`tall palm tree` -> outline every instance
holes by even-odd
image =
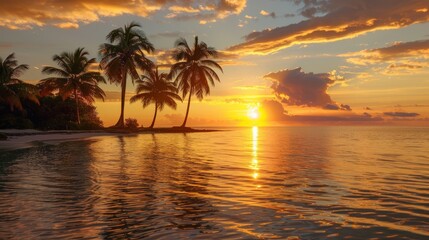
[[[100,46],[99,52],[102,57],[100,64],[100,66],[105,72],[111,83],[121,84],[121,112],[118,121],[115,125],[115,127],[124,128],[124,109],[127,75],[131,75],[133,85],[134,84],[134,80],[139,79],[138,68],[142,70],[148,69],[153,65],[151,61],[146,58],[144,52],[150,53],[154,51],[154,47],[145,36],[144,32],[140,30],[141,26],[133,21],[122,28],[118,28],[111,31],[106,38],[110,43],[105,43]]]
[[[38,85],[41,89],[42,95],[56,91],[64,100],[72,96],[75,100],[76,104],[76,109],[77,123],[80,124],[79,101],[90,103],[94,102],[96,97],[97,98],[104,100],[105,94],[103,90],[97,85],[100,83],[106,83],[104,78],[98,71],[91,71],[91,65],[97,64],[95,58],[88,59],[87,55],[90,54],[83,48],[79,48],[72,52],[64,52],[59,55],[54,55],[53,60],[59,66],[58,68],[49,66],[44,67],[42,70],[43,73],[51,75],[57,75],[57,76],[44,79],[41,80]]]
[[[153,119],[151,125],[148,127],[153,129],[156,118],[158,110],[162,111],[165,105],[166,105],[176,110],[177,106],[175,100],[181,100],[180,96],[177,94],[178,90],[173,82],[169,81],[168,74],[164,73],[159,73],[157,67],[154,67],[142,76],[141,80],[137,80],[137,84],[136,92],[137,94],[130,99],[131,103],[141,100],[144,108],[153,102],[155,105],[155,111]]]
[[[176,41],[176,48],[173,57],[177,62],[171,67],[170,77],[175,77],[175,81],[182,92],[183,99],[188,94],[188,101],[186,115],[183,124],[180,126],[185,128],[188,117],[191,99],[191,95],[195,95],[201,101],[204,97],[206,95],[210,94],[210,89],[209,82],[213,87],[216,81],[220,82],[220,79],[214,69],[217,69],[223,72],[221,66],[216,62],[208,58],[217,56],[217,52],[213,47],[208,47],[206,43],[202,42],[198,42],[198,37],[196,36],[193,48],[190,48],[186,40],[181,38]]]
[[[28,70],[29,66],[25,64],[18,65],[18,63],[15,57],[14,52],[3,60],[0,56],[0,102],[6,103],[10,108],[11,112],[15,108],[21,110],[23,109],[21,99],[28,99],[38,104],[39,102],[37,98],[38,90],[36,86],[24,82],[17,78],[26,70]]]

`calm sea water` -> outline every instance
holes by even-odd
[[[0,152],[0,239],[296,239],[429,239],[429,128],[367,127],[304,127],[260,128],[254,127],[230,129],[224,132],[122,136],[111,136],[82,141],[40,146],[23,150]]]

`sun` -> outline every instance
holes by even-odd
[[[253,107],[249,108],[249,109],[247,114],[250,119],[255,120],[259,118],[259,114],[258,107]]]

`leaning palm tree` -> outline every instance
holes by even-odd
[[[39,102],[37,98],[38,90],[36,86],[24,82],[18,78],[23,72],[29,68],[28,65],[24,64],[19,65],[15,57],[13,52],[4,61],[0,56],[0,102],[6,103],[9,107],[12,112],[15,108],[19,110],[23,110],[21,99],[28,99],[38,104]]]
[[[178,62],[171,67],[170,77],[175,78],[175,81],[182,92],[183,99],[188,94],[188,99],[186,115],[183,124],[180,126],[185,128],[188,117],[191,99],[192,95],[195,95],[201,101],[204,97],[206,95],[210,94],[210,89],[209,82],[213,87],[216,81],[221,82],[217,74],[213,69],[217,69],[223,72],[221,66],[216,62],[208,58],[217,56],[217,52],[213,47],[208,47],[206,43],[202,42],[198,42],[198,37],[196,36],[193,48],[191,49],[185,39],[181,38],[176,41],[176,47],[173,58]]]
[[[94,102],[96,97],[97,98],[104,100],[105,94],[103,90],[97,85],[100,83],[106,83],[105,78],[98,72],[89,69],[97,63],[95,58],[88,59],[87,55],[90,54],[82,48],[79,48],[72,52],[64,52],[59,55],[53,55],[53,61],[56,62],[59,68],[47,66],[42,69],[43,73],[51,75],[57,75],[57,76],[44,79],[41,80],[38,85],[43,95],[57,91],[58,93],[64,100],[71,97],[75,98],[76,108],[77,123],[80,124],[79,103],[81,101],[88,103]]]
[[[153,65],[151,61],[146,58],[144,52],[150,53],[154,51],[154,47],[145,36],[144,32],[140,30],[141,26],[135,22],[132,22],[128,25],[111,31],[106,38],[110,43],[105,43],[100,46],[99,52],[102,57],[100,64],[100,66],[105,72],[111,83],[121,84],[121,112],[118,121],[115,125],[115,127],[122,128],[124,127],[124,109],[127,75],[131,76],[133,85],[136,79],[139,79],[139,75],[137,71],[140,67],[141,70],[149,69]]]
[[[165,105],[166,105],[176,110],[177,106],[175,100],[181,100],[180,96],[176,93],[179,92],[173,82],[168,79],[168,74],[164,73],[159,73],[157,67],[154,67],[142,76],[141,80],[137,80],[137,87],[136,92],[137,94],[130,99],[131,103],[141,100],[144,108],[153,102],[155,105],[155,111],[153,119],[151,125],[148,127],[153,129],[156,118],[158,110],[162,111]]]

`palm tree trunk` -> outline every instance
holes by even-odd
[[[157,116],[158,104],[157,102],[155,106],[155,111],[152,123],[150,123],[152,124],[148,127],[152,129],[154,126],[155,121]]]
[[[121,84],[122,89],[121,90],[121,111],[120,116],[117,122],[114,126],[114,127],[119,128],[124,128],[124,106],[125,102],[126,86],[126,72],[123,68],[122,72],[123,71],[125,72],[122,77],[123,77]]]
[[[191,99],[192,93],[192,86],[191,89],[189,93],[188,103],[187,105],[187,109],[184,121],[181,126],[183,129],[186,125],[187,121],[189,112]]]
[[[77,121],[78,125],[80,125],[80,121],[79,106],[79,100],[77,94],[77,90],[75,86],[74,91],[75,98],[76,104],[76,111]]]

